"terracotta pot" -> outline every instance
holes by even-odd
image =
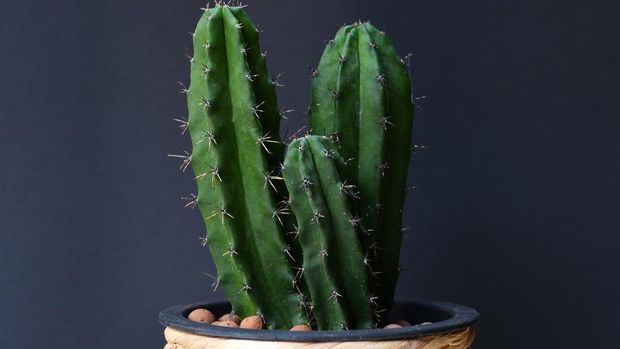
[[[391,321],[406,320],[414,326],[392,329],[352,330],[348,331],[325,331],[295,332],[279,330],[252,330],[214,326],[188,320],[187,315],[196,308],[206,308],[219,315],[230,312],[230,306],[226,303],[203,303],[188,305],[175,306],[161,312],[159,317],[162,324],[166,326],[165,335],[167,343],[164,349],[206,349],[233,348],[237,349],[250,348],[301,348],[308,349],[349,348],[414,349],[468,349],[474,340],[474,324],[480,315],[474,310],[464,306],[443,302],[416,299],[412,300],[395,302],[389,317]]]

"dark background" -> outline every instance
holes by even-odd
[[[404,243],[402,265],[413,269],[402,276],[398,291],[399,296],[420,296],[463,303],[477,308],[482,314],[476,348],[610,348],[619,345],[614,335],[620,327],[619,231],[620,227],[620,131],[618,2],[614,1],[402,1],[267,0],[250,2],[249,13],[264,31],[261,42],[269,51],[271,73],[285,72],[280,104],[298,110],[287,126],[293,130],[304,122],[302,114],[309,100],[309,65],[316,66],[325,40],[343,23],[365,18],[386,31],[402,54],[414,52],[414,94],[428,96],[415,120],[414,143],[431,146],[413,159],[410,181],[419,187],[406,203],[406,224],[412,227]],[[0,2],[0,348],[158,348],[164,346],[157,313],[169,305],[222,297],[210,292],[210,279],[201,273],[214,272],[207,250],[198,243],[204,229],[197,211],[184,210],[180,197],[195,190],[191,175],[178,173],[178,163],[165,156],[188,148],[188,138],[180,137],[172,118],[186,114],[184,96],[178,94],[177,80],[187,82],[189,65],[185,57],[191,43],[189,34],[200,14],[201,1],[84,1],[80,0]]]

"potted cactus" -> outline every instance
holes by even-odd
[[[260,49],[258,32],[242,6],[218,5],[205,9],[193,35],[194,55],[191,61],[191,84],[186,90],[189,116],[181,125],[183,131],[188,130],[192,141],[192,155],[183,156],[182,168],[193,167],[198,191],[187,198],[186,206],[199,208],[207,228],[204,242],[209,248],[218,273],[215,286],[222,287],[228,303],[206,303],[171,307],[160,314],[169,348],[187,349],[213,347],[309,347],[311,342],[351,343],[348,347],[467,348],[473,340],[472,326],[478,315],[474,310],[454,304],[420,300],[392,302],[398,274],[402,213],[410,151],[413,107],[408,70],[385,34],[367,22],[343,26],[328,44],[313,77],[309,132],[285,145],[279,135],[280,118],[274,82],[269,78],[265,55]]]

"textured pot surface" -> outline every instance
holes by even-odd
[[[247,340],[202,336],[183,332],[169,328],[165,329],[165,336],[167,343],[164,349],[247,349],[253,348],[264,349],[272,348],[281,349],[289,348],[294,349],[345,349],[362,348],[385,349],[469,349],[474,339],[474,331],[472,327],[453,332],[437,335],[425,336],[413,339],[405,340],[377,341],[319,342],[302,342],[268,341]]]
[[[217,314],[227,313],[230,309],[227,303],[196,304],[172,307],[160,313],[160,322],[166,327],[165,334],[167,342],[165,349],[245,348],[388,348],[461,349],[469,348],[474,338],[473,326],[479,315],[474,309],[450,303],[424,300],[396,301],[389,317],[391,321],[406,320],[415,325],[408,327],[387,330],[379,329],[365,330],[296,332],[277,330],[250,330],[213,326],[189,321],[186,316],[195,308],[206,308]]]

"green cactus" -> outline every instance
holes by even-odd
[[[291,206],[297,218],[299,231],[298,237],[303,253],[303,276],[308,289],[318,329],[323,330],[332,330],[344,328],[369,328],[373,326],[373,311],[367,272],[361,246],[358,240],[357,223],[356,219],[350,211],[347,196],[352,188],[340,180],[338,170],[341,159],[326,137],[308,136],[294,140],[289,146],[284,164],[284,178],[290,194]]]
[[[283,155],[283,148],[278,135],[280,117],[276,102],[275,84],[268,76],[264,54],[260,51],[257,30],[241,7],[217,6],[205,10],[193,35],[194,54],[191,67],[191,84],[187,91],[189,117],[186,125],[190,132],[193,147],[190,159],[196,176],[198,193],[189,204],[200,208],[208,232],[207,241],[218,272],[218,281],[237,314],[243,317],[259,313],[264,316],[268,328],[287,329],[296,324],[309,323],[306,314],[300,305],[299,296],[293,286],[295,275],[290,265],[283,230],[280,215],[287,212],[276,204],[281,198],[283,185],[275,182],[280,178],[278,173]]]
[[[298,324],[313,324],[320,330],[374,328],[379,312],[390,307],[398,274],[402,211],[409,158],[412,106],[407,69],[384,34],[366,22],[343,27],[326,48],[313,81],[310,126],[314,134],[296,139],[290,144],[284,160],[284,146],[279,137],[280,119],[274,81],[268,77],[265,55],[260,49],[258,31],[241,6],[232,7],[219,2],[214,8],[206,8],[193,35],[194,55],[191,61],[191,84],[186,90],[189,114],[188,121],[179,120],[182,131],[189,130],[193,153],[183,156],[182,170],[192,164],[199,194],[189,196],[187,206],[200,208],[208,233],[204,241],[209,247],[219,275],[214,286],[221,285],[235,313],[242,317],[262,314],[269,329],[286,329]]]
[[[338,150],[345,159],[350,159],[350,165],[344,174],[344,179],[358,187],[360,199],[356,207],[365,229],[370,233],[364,245],[371,258],[371,273],[374,277],[373,295],[378,301],[377,311],[389,309],[398,277],[402,211],[406,188],[406,180],[410,153],[413,110],[411,96],[411,87],[407,67],[398,55],[385,34],[366,22],[343,27],[328,44],[313,77],[310,126],[314,134],[332,136],[339,144]]]

